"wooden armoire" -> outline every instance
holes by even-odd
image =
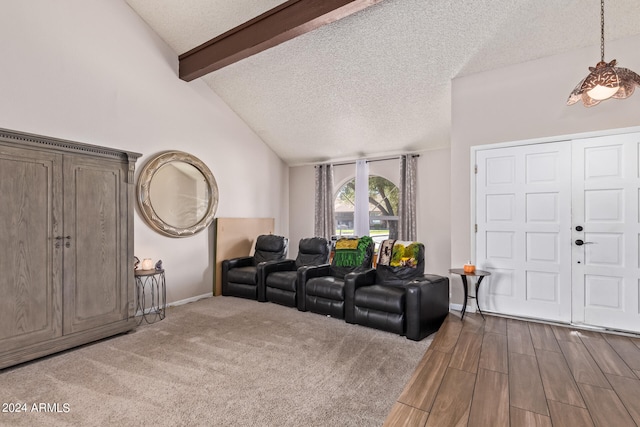
[[[132,329],[135,325],[134,319],[133,218],[135,189],[134,182],[135,162],[141,154],[0,129],[0,369]]]

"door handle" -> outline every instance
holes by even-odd
[[[578,238],[575,242],[575,243],[577,246],[581,246],[587,244],[594,244],[597,242],[584,242],[583,240],[579,239]]]
[[[63,240],[67,240],[66,241],[64,245],[67,249],[68,248],[70,247],[70,243],[69,240],[71,240],[71,236],[70,235],[68,236],[57,236],[54,238],[56,241],[55,248],[60,248],[62,239]]]

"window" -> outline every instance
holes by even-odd
[[[369,221],[370,235],[376,243],[389,238],[396,239],[398,234],[398,205],[399,191],[395,184],[383,177],[374,175],[369,175]],[[345,183],[337,192],[334,203],[336,235],[341,236],[354,234],[355,187],[355,177]]]

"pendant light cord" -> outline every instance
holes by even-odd
[[[604,36],[605,27],[604,14],[604,0],[601,0],[601,62],[604,62],[605,60],[604,45],[605,41]]]

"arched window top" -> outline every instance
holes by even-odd
[[[371,237],[377,242],[390,238],[397,238],[399,189],[396,185],[384,177],[376,175],[369,175],[369,224]],[[334,204],[336,231],[335,235],[353,235],[355,203],[355,178],[350,178],[338,190],[335,197]]]

